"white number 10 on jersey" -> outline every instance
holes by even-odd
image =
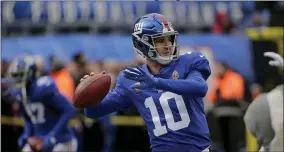
[[[160,96],[159,101],[163,110],[167,124],[167,127],[172,130],[176,131],[187,127],[189,125],[190,121],[190,120],[186,106],[183,99],[181,95],[178,95],[171,92],[165,92]],[[145,104],[146,108],[149,108],[155,128],[153,131],[155,136],[159,136],[167,133],[167,131],[166,126],[162,126],[158,112],[157,108],[152,97],[148,97],[145,101]],[[168,101],[170,99],[174,99],[176,103],[181,119],[180,121],[175,122],[174,119],[173,114],[170,108]]]

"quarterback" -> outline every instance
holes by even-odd
[[[98,118],[118,110],[121,110],[135,105],[144,120],[147,127],[150,139],[151,149],[154,152],[170,152],[174,151],[183,152],[203,152],[208,151],[211,144],[210,135],[204,111],[204,107],[202,99],[206,94],[208,89],[206,81],[211,73],[208,61],[204,55],[199,52],[189,52],[185,55],[179,56],[179,52],[177,38],[178,33],[173,27],[166,17],[160,14],[152,13],[141,17],[136,22],[133,29],[132,37],[134,49],[136,52],[146,58],[147,63],[141,66],[132,67],[123,71],[118,75],[116,87],[107,94],[103,101],[96,105],[84,109],[86,116],[93,118]],[[83,81],[89,75],[85,75],[81,81]]]

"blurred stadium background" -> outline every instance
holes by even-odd
[[[225,151],[236,152],[241,150],[254,151],[258,148],[255,140],[246,130],[243,121],[243,116],[247,107],[258,94],[269,91],[279,84],[283,83],[281,70],[268,66],[268,59],[262,55],[267,51],[277,52],[283,56],[284,1],[266,2],[243,1],[233,2],[225,1],[215,2],[191,1],[185,2],[127,1],[5,1],[1,3],[1,43],[2,47],[1,58],[1,78],[5,77],[8,66],[16,56],[27,54],[38,55],[42,74],[54,77],[60,90],[71,100],[76,85],[82,76],[92,71],[97,72],[104,70],[112,74],[114,87],[116,77],[119,71],[130,65],[142,64],[144,60],[135,54],[132,48],[131,32],[134,21],[141,16],[150,13],[161,13],[168,17],[180,34],[178,38],[182,53],[190,51],[202,51],[210,61],[213,73],[209,81],[209,91],[205,101],[205,107],[212,138],[214,143],[213,148],[219,151]],[[80,151],[149,151],[149,144],[147,131],[135,108],[122,112],[118,112],[99,120],[91,120],[84,117],[78,108],[78,114],[70,123],[74,128],[80,143]],[[12,104],[1,100],[1,151],[19,151],[17,144],[17,139],[22,132],[23,121],[19,116],[19,111],[17,103]],[[231,84],[216,88],[217,79],[218,74],[222,73],[222,67],[219,63],[229,68],[224,70],[231,72],[231,75],[227,75],[229,82],[234,81],[240,85],[234,88]],[[222,90],[234,90],[231,96],[222,97]],[[228,112],[224,109],[229,108],[233,109]]]

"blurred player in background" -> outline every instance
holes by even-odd
[[[56,56],[50,56],[49,60],[50,70],[50,75],[53,79],[59,92],[63,95],[69,100],[67,101],[72,101],[73,96],[75,91],[75,83],[71,76],[70,71],[67,70],[66,65],[64,65],[63,61],[59,60]],[[79,149],[76,151],[81,151],[83,140],[83,125],[80,118],[79,113],[80,113],[80,109],[77,109],[77,111],[75,115],[72,120],[73,120],[72,128],[70,128],[74,131],[74,135],[76,138],[78,143],[77,148]]]
[[[27,141],[30,137],[37,137],[43,139],[43,145],[38,144],[35,148],[42,151],[76,151],[77,143],[72,132],[68,126],[68,122],[75,112],[74,108],[71,104],[63,95],[59,93],[57,88],[52,78],[46,76],[40,77],[39,74],[38,67],[36,64],[36,57],[32,56],[22,56],[24,57],[19,57],[10,65],[9,72],[9,76],[15,81],[16,88],[13,92],[13,96],[18,96],[21,101],[20,104],[20,108],[25,121],[24,132],[18,140],[18,145],[23,148],[23,151],[31,151],[31,148]]]
[[[133,40],[134,50],[142,56],[146,57],[147,63],[143,65],[132,68],[128,68],[119,74],[115,88],[108,94],[100,104],[91,107],[85,108],[85,114],[91,118],[98,118],[113,112],[119,110],[135,105],[147,125],[152,151],[208,151],[211,144],[210,135],[204,111],[204,107],[202,99],[206,94],[208,88],[206,81],[211,73],[208,61],[202,53],[198,52],[189,52],[184,55],[180,56],[176,37],[177,39],[178,32],[174,30],[171,24],[163,15],[154,13],[143,16],[137,20],[134,27],[132,36]],[[82,80],[89,76],[84,76]]]
[[[269,152],[279,151],[283,151],[283,93],[283,84],[278,86],[269,92],[268,93],[264,93],[258,96],[251,104],[247,110],[245,115],[244,120],[249,131],[255,136],[260,147],[260,151]],[[273,59],[273,60],[269,61],[269,65],[274,66],[281,67],[283,70],[283,58],[279,54],[272,52],[266,52],[264,55]]]

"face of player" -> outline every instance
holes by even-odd
[[[160,36],[162,37],[158,37],[153,39],[154,41],[155,47],[158,54],[162,57],[170,57],[172,54],[173,49],[172,51],[172,49],[173,45],[171,40],[171,36]]]

